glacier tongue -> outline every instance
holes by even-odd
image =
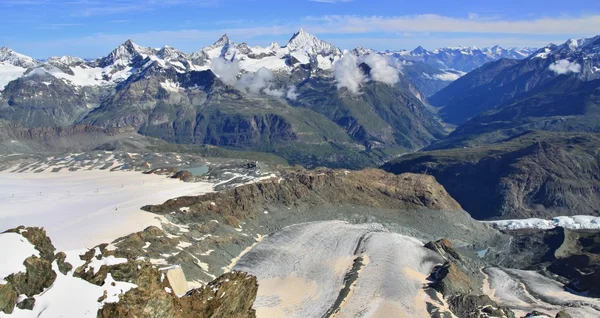
[[[260,289],[254,306],[259,317],[324,317],[336,312],[345,317],[365,316],[414,317],[427,315],[425,300],[427,299],[423,286],[432,268],[443,259],[437,254],[424,248],[421,242],[413,238],[389,232],[380,224],[351,224],[340,221],[327,221],[299,224],[287,227],[265,239],[242,257],[233,269],[247,272],[258,277]]]

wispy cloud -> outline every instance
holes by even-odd
[[[472,14],[464,19],[433,14],[424,14],[422,15],[387,17],[377,16],[336,15],[313,17],[308,17],[306,21],[313,24],[324,32],[343,34],[350,34],[376,32],[427,32],[460,33],[513,34],[577,34],[586,33],[595,34],[600,24],[600,15],[593,15],[577,17],[547,17],[528,20],[515,20],[482,18]]]

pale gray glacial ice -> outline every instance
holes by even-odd
[[[487,284],[484,282],[484,289],[487,289],[486,293],[500,305],[509,307],[519,316],[535,310],[543,312],[556,312],[561,310],[565,311],[573,317],[600,317],[600,299],[575,294],[566,291],[563,285],[534,271],[529,271],[514,269],[491,267],[483,270],[487,277]]]
[[[341,317],[427,317],[426,303],[429,299],[424,290],[426,279],[434,266],[444,261],[439,255],[423,247],[423,243],[413,238],[389,232],[381,224],[351,224],[340,221],[328,221],[299,224],[287,227],[268,237],[243,256],[234,268],[257,276],[259,283],[258,295],[254,306],[259,317],[321,317],[326,316]],[[348,273],[358,269],[358,273],[353,276]]]

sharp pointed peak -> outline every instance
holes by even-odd
[[[132,39],[128,39],[121,45],[130,46],[137,46],[137,45]]]
[[[222,35],[213,45],[221,45],[226,44],[231,42],[231,41],[228,35],[226,33]]]

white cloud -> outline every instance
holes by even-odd
[[[579,73],[581,70],[581,65],[575,62],[570,62],[569,60],[563,59],[551,64],[549,67],[550,70],[555,72],[557,74],[567,74],[571,72],[575,73]]]
[[[211,59],[210,64],[210,68],[214,74],[221,79],[225,83],[231,85],[235,85],[237,76],[240,71],[239,61],[235,60],[229,61],[219,57],[217,58]]]
[[[355,55],[351,54],[346,51],[343,57],[337,61],[334,65],[334,76],[337,82],[338,89],[347,88],[351,92],[355,94],[359,92],[361,84],[366,80],[365,76],[362,72],[358,65],[358,59]]]
[[[434,80],[435,79],[443,81],[454,81],[461,77],[462,76],[461,74],[446,72],[442,73],[436,74],[433,75]]]
[[[370,75],[370,79],[390,85],[396,84],[399,80],[399,70],[391,66],[388,58],[384,56],[377,54],[369,54],[364,58],[364,62],[371,68]]]
[[[283,89],[273,88],[273,82],[275,78],[274,74],[270,70],[263,67],[254,73],[247,73],[243,74],[235,84],[235,87],[239,90],[249,94],[265,94],[271,96],[282,98],[286,93]]]
[[[296,87],[294,86],[290,86],[288,89],[286,96],[286,98],[292,100],[296,100],[299,95],[296,90]]]
[[[562,17],[554,18],[548,17],[526,20],[508,20],[483,18],[472,14],[467,18],[459,18],[430,14],[388,17],[376,16],[335,15],[306,18],[316,26],[310,28],[316,32],[345,34],[379,32],[431,32],[454,33],[480,33],[503,34],[547,34],[551,35],[562,34],[597,34],[597,27],[600,23],[600,15],[593,15],[578,17]]]

